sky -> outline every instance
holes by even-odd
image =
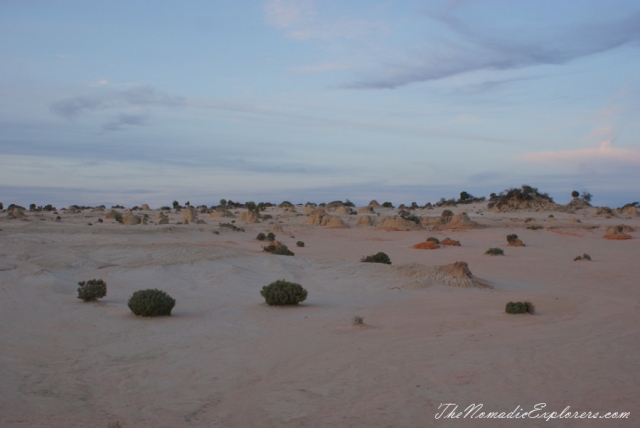
[[[315,203],[349,199],[359,205],[372,200],[422,204],[459,196],[462,190],[479,197],[527,184],[549,193],[557,203],[567,203],[573,190],[592,193],[592,204],[617,207],[640,199],[640,3],[636,1],[403,0],[196,0],[182,1],[0,0],[0,202],[24,205],[170,205],[173,200],[213,206],[221,200]]]

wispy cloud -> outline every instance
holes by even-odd
[[[299,73],[323,73],[338,70],[342,70],[347,69],[350,67],[344,64],[331,63],[327,64],[321,64],[309,66],[299,67],[295,67],[290,70]]]
[[[106,85],[109,83],[106,79],[102,79],[98,81],[93,83],[90,83],[89,86],[94,87],[98,87]]]
[[[50,105],[50,111],[54,114],[70,120],[72,120],[87,112],[111,108],[132,107],[150,105],[166,106],[171,107],[186,106],[186,99],[180,96],[175,96],[159,91],[152,87],[145,86],[132,88],[123,91],[102,93],[95,95],[71,97],[56,102]]]
[[[529,33],[516,34],[475,27],[455,16],[455,9],[439,13],[424,13],[432,20],[445,25],[450,30],[450,38],[441,40],[418,53],[407,53],[404,60],[387,61],[385,65],[370,73],[369,76],[344,86],[348,88],[394,88],[412,83],[442,79],[464,73],[482,70],[502,70],[517,69],[542,65],[554,65],[563,64],[575,59],[608,51],[624,45],[637,44],[640,40],[640,12],[636,12],[616,22],[583,24]]]
[[[120,114],[116,120],[103,125],[103,129],[106,131],[117,131],[122,130],[126,126],[139,126],[144,125],[146,121],[146,116],[142,115]]]
[[[287,37],[301,40],[314,39],[322,39],[326,40],[363,38],[386,30],[385,26],[378,22],[372,22],[360,19],[356,19],[346,16],[338,16],[334,18],[328,18],[318,12],[315,6],[315,0],[267,0],[265,4],[266,20],[268,24],[285,31]]]
[[[571,166],[586,165],[594,165],[614,162],[620,164],[630,165],[640,167],[640,149],[630,149],[618,148],[614,146],[612,141],[604,141],[598,147],[572,150],[551,151],[526,153],[516,156],[516,159],[526,162],[543,164],[554,163],[559,163]]]

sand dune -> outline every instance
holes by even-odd
[[[205,224],[180,224],[186,212],[165,212],[167,224],[160,224],[159,210],[148,210],[148,224],[122,225],[113,220],[113,213],[85,210],[75,214],[24,213],[24,218],[0,218],[0,313],[1,427],[107,427],[108,421],[120,421],[124,427],[403,427],[433,426],[514,427],[544,426],[541,420],[435,420],[440,403],[484,404],[486,410],[507,411],[546,402],[548,411],[631,411],[628,420],[549,421],[549,426],[638,427],[637,404],[640,400],[640,288],[638,217],[624,220],[631,239],[618,241],[601,239],[607,228],[620,225],[620,218],[593,217],[596,208],[582,208],[579,214],[543,211],[486,212],[482,203],[451,208],[456,218],[484,226],[430,231],[418,223],[401,232],[387,226],[400,224],[394,210],[383,210],[374,227],[360,221],[363,215],[340,215],[341,228],[318,227],[328,215],[313,217],[285,213],[289,206],[267,208],[273,219],[252,223],[243,217],[242,232],[219,226],[234,219],[208,216]],[[133,291],[147,288],[163,289],[178,301],[171,317],[149,319],[133,317],[126,304]],[[299,282],[309,291],[308,300],[296,307],[268,307],[260,295],[260,287],[278,279]],[[77,281],[100,278],[109,284],[106,298],[87,304],[76,298]],[[294,257],[265,254],[255,235],[275,230],[277,239],[295,252]],[[462,246],[442,246],[434,252],[410,248],[430,236],[461,241]],[[506,315],[505,303],[526,300],[536,304],[535,315]],[[360,257],[382,251],[389,255],[393,264],[360,263]],[[509,248],[504,237],[515,232],[527,247]],[[489,247],[503,247],[503,258],[483,255]],[[574,264],[573,257],[587,253],[593,260]],[[364,325],[351,325],[354,314],[364,317]],[[414,210],[416,217],[429,217],[434,211]],[[542,230],[526,229],[530,224],[542,225]]]

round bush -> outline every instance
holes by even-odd
[[[387,264],[391,264],[391,262],[390,258],[387,254],[382,252],[379,252],[375,254],[361,258],[361,262],[378,263]]]
[[[266,240],[266,235],[262,232],[258,234],[256,238],[257,240],[262,241]]]
[[[304,247],[305,245],[306,244],[302,241],[297,241],[296,244],[298,247]]]
[[[500,248],[496,248],[490,248],[484,253],[492,256],[503,255],[504,255],[504,251]]]
[[[534,305],[530,302],[507,302],[505,309],[506,313],[511,314],[521,314],[528,313],[532,314],[536,311]]]
[[[300,284],[289,282],[283,279],[275,281],[263,287],[260,294],[265,298],[266,303],[271,306],[295,305],[303,301],[307,298],[307,292]]]
[[[128,302],[128,306],[133,313],[138,316],[148,317],[159,316],[171,316],[171,311],[175,305],[176,301],[163,291],[155,289],[147,289],[134,292]]]
[[[434,237],[430,237],[426,239],[427,243],[428,241],[432,241],[435,242],[437,244],[441,243],[440,242],[438,238]]]
[[[106,296],[107,292],[107,284],[101,279],[91,279],[93,280],[83,281],[78,283],[79,287],[77,291],[78,291],[78,298],[84,301],[94,301],[98,299]]]

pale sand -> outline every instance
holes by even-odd
[[[480,204],[451,208],[454,213],[466,212],[485,229],[395,231],[356,225],[359,216],[338,215],[350,228],[336,229],[304,224],[308,217],[274,208],[265,211],[275,219],[253,224],[235,221],[246,232],[234,232],[217,226],[235,219],[197,215],[208,224],[175,225],[185,213],[169,213],[170,224],[123,226],[111,220],[95,223],[105,212],[60,213],[63,221],[55,223],[53,214],[25,213],[27,220],[0,218],[0,379],[0,427],[107,427],[109,421],[120,421],[124,427],[539,427],[640,427],[640,258],[640,218],[589,218],[593,208],[573,214],[550,212],[490,213]],[[529,411],[536,403],[547,403],[547,411],[630,411],[630,419],[613,421],[595,420],[435,420],[440,403],[484,404],[484,410],[509,412],[519,405]],[[465,260],[474,275],[493,285],[494,289],[459,288],[428,284],[418,290],[402,264],[442,265]],[[126,304],[134,290],[159,287],[178,301],[171,317],[148,319],[133,317]],[[310,297],[298,307],[267,307],[259,293],[262,286],[281,278],[302,283]],[[85,303],[76,298],[77,281],[102,277],[108,284],[108,296],[96,303]],[[283,221],[276,238],[297,254],[293,257],[263,254],[256,233],[272,231],[275,221]],[[425,250],[410,248],[430,236],[459,240],[462,246]],[[634,227],[630,241],[603,240],[606,227],[623,223]],[[535,303],[536,315],[508,315],[503,312],[506,302],[526,300]],[[393,265],[359,263],[361,256],[386,251]],[[516,233],[526,247],[507,247],[506,235]],[[483,255],[489,247],[503,247],[505,257]],[[375,224],[395,211],[376,207]],[[438,216],[443,209],[414,211],[417,216]],[[527,230],[526,217],[549,229]],[[158,211],[135,211],[155,222]],[[594,260],[574,262],[572,258],[587,252]],[[352,326],[355,314],[364,317],[364,326]],[[305,241],[305,248],[295,247],[298,240]]]

